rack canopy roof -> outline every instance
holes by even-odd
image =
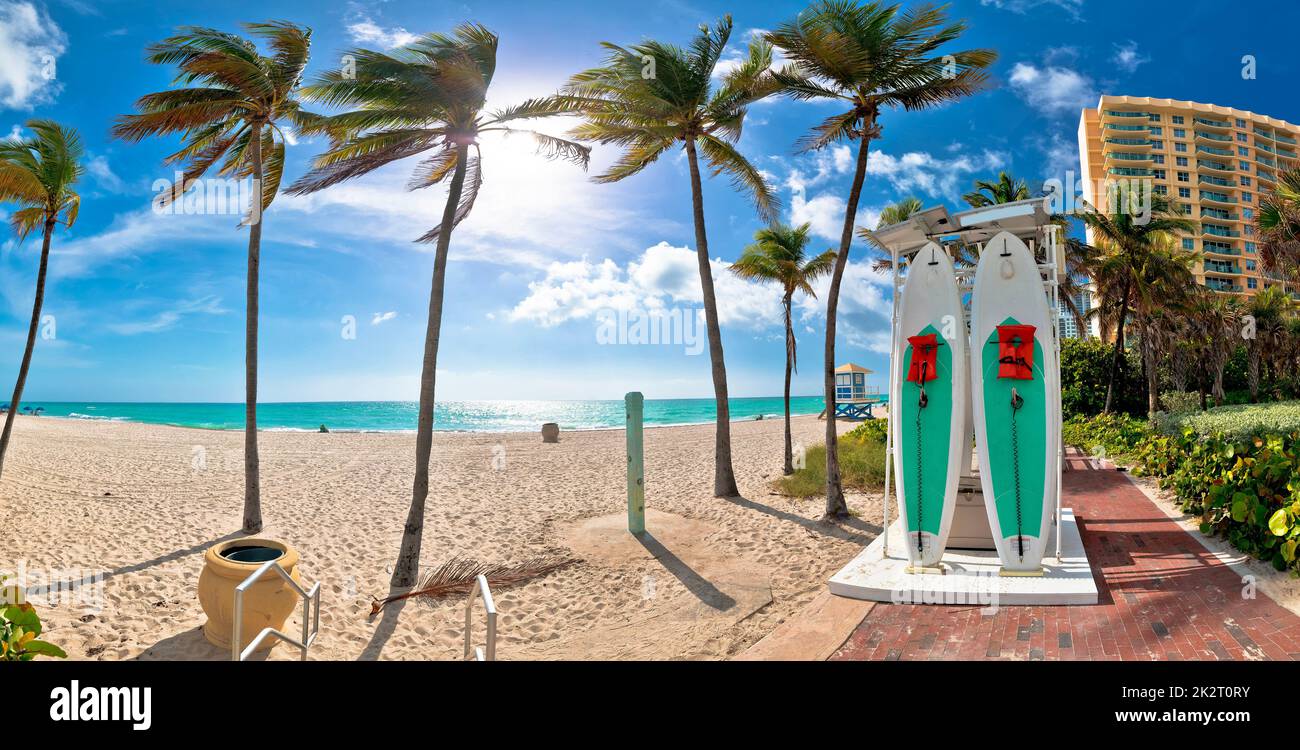
[[[1039,229],[1050,222],[1049,199],[1041,197],[970,209],[952,214],[942,205],[915,213],[902,222],[872,231],[864,231],[865,235],[882,247],[897,251],[900,257],[910,256],[932,240],[940,242],[959,241],[970,243],[986,242],[1001,231],[1007,231],[1024,240],[1038,239]]]

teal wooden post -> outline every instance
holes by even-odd
[[[630,392],[625,395],[626,417],[627,485],[628,529],[630,533],[638,535],[645,532],[644,456],[643,447],[643,395],[639,392]]]

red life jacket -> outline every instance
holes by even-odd
[[[910,382],[923,383],[937,378],[936,363],[937,349],[939,345],[936,333],[909,337],[908,342],[913,351],[908,374],[906,380]],[[924,371],[924,380],[921,379]]]
[[[1034,338],[1036,327],[1031,325],[997,325],[997,338],[999,349],[999,359],[998,378],[1033,380]]]

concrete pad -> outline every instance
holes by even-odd
[[[736,661],[825,661],[843,644],[874,606],[874,602],[835,596],[828,592],[822,592],[802,610],[789,618],[769,634],[745,651],[735,657]]]
[[[943,558],[944,574],[909,573],[901,522],[895,522],[890,529],[890,557],[883,555],[883,536],[876,539],[861,553],[829,580],[829,592],[840,596],[881,602],[979,605],[1069,605],[1098,603],[1098,591],[1072,509],[1062,508],[1062,556],[1059,561],[1053,556],[1055,541],[1049,538],[1047,549],[1050,555],[1043,560],[1044,575],[1034,577],[1006,577],[998,575],[1001,567],[996,550],[947,550]]]

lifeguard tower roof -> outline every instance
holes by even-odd
[[[1000,231],[1007,231],[1022,239],[1036,238],[1039,228],[1051,222],[1049,199],[1040,197],[1018,201],[975,208],[951,214],[945,206],[932,207],[914,214],[904,221],[872,231],[863,230],[863,234],[882,247],[896,249],[901,258],[915,253],[932,240],[941,242],[958,240],[968,243],[985,243]]]
[[[874,371],[853,363],[847,363],[837,366],[835,369],[835,373],[850,373],[854,372],[868,374],[873,374]]]

